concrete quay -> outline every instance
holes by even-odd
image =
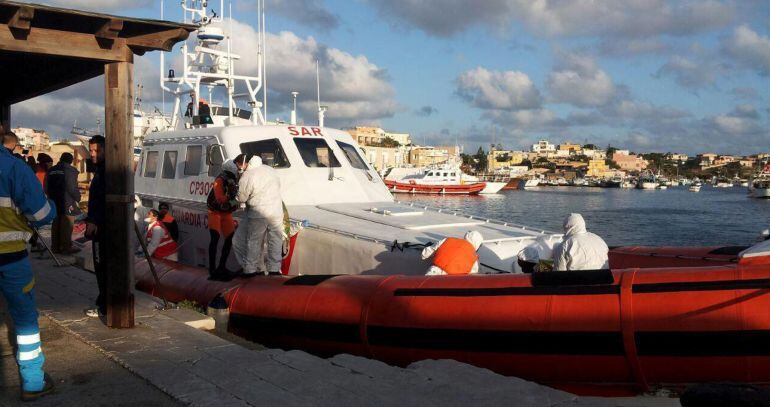
[[[247,406],[277,405],[288,406],[438,406],[471,405],[560,406],[617,406],[680,405],[676,399],[656,398],[603,399],[580,397],[520,379],[498,375],[488,370],[449,360],[425,360],[400,369],[377,361],[345,354],[324,359],[299,351],[263,350],[257,345],[246,347],[185,324],[186,317],[178,310],[158,310],[159,300],[140,292],[136,293],[136,328],[127,330],[109,329],[98,319],[84,317],[83,310],[91,305],[96,295],[96,283],[94,274],[74,267],[53,267],[53,261],[32,256],[37,283],[37,297],[43,329],[43,348],[47,358],[46,367],[58,380],[58,393],[39,400],[38,405],[140,405]],[[1,405],[15,405],[18,395],[18,381],[11,354],[4,357]],[[7,354],[8,346],[1,347]]]

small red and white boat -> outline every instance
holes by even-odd
[[[463,173],[459,167],[440,167],[438,168],[415,169],[409,174],[402,177],[394,177],[386,176],[384,182],[390,191],[396,193],[464,195],[487,194],[494,194],[501,190],[506,184],[505,182],[484,182],[475,177]]]
[[[472,195],[479,194],[486,186],[486,182],[480,182],[468,184],[426,184],[418,183],[414,180],[410,180],[406,182],[391,181],[385,180],[385,184],[391,192],[400,193],[425,194],[453,194]]]

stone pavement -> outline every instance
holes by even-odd
[[[55,268],[51,260],[33,259],[33,267],[37,272],[38,308],[65,334],[88,344],[125,369],[181,403],[198,406],[244,406],[267,405],[298,406],[346,406],[351,405],[396,406],[510,405],[521,406],[568,406],[601,405],[612,406],[679,405],[675,399],[605,399],[583,398],[520,379],[501,376],[489,371],[453,361],[421,361],[403,369],[360,357],[341,355],[328,359],[322,359],[300,351],[251,350],[206,332],[194,329],[175,319],[166,311],[157,310],[158,300],[140,292],[136,293],[136,328],[129,330],[107,329],[100,320],[84,317],[82,311],[91,304],[96,294],[95,275],[73,267]],[[88,403],[114,405],[117,397],[125,406],[140,401],[133,395],[139,391],[115,389],[111,392],[77,393],[73,386],[60,386],[63,395],[74,392]],[[94,367],[94,376],[110,376],[113,369],[105,365],[103,372]],[[160,398],[158,402],[147,400],[136,405],[162,405],[172,401]],[[46,352],[55,343],[44,339],[43,348]],[[49,361],[51,367],[59,362]],[[57,356],[49,353],[49,360]]]

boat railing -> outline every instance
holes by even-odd
[[[473,220],[478,220],[493,224],[501,225],[501,226],[517,228],[522,230],[531,232],[536,234],[547,235],[555,235],[560,233],[536,228],[520,224],[471,215],[467,215],[453,211],[421,205],[416,205],[415,203],[411,202],[396,201],[396,203],[407,205],[411,207],[416,207],[421,208],[426,211],[430,211],[440,213],[450,214],[454,216],[459,216]]]

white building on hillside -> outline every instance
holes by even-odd
[[[554,144],[550,143],[546,140],[541,140],[537,143],[532,145],[531,151],[535,153],[541,154],[545,154],[552,153],[556,152],[556,147]]]

